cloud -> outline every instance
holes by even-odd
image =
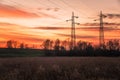
[[[99,27],[82,27],[81,30],[90,31],[99,31]],[[109,27],[104,27],[104,31],[115,31],[120,30],[119,28]]]
[[[120,3],[120,0],[117,1]]]
[[[0,44],[2,44],[6,43],[6,41],[0,41]]]
[[[26,41],[26,43],[29,42],[41,42],[45,40],[41,38],[37,38],[25,36],[26,37],[16,37],[14,38],[20,41]]]
[[[41,12],[37,12],[39,13],[39,17],[49,18],[53,18],[57,19],[58,18],[52,15]]]
[[[13,31],[19,31],[21,29],[30,29],[26,26],[24,26],[15,24],[4,22],[0,22],[0,32],[3,31],[1,32],[6,31],[10,31],[8,32]]]
[[[45,39],[39,38],[37,38],[29,35],[28,37],[28,34],[23,34],[25,35],[19,34],[5,34],[0,37],[3,37],[7,40],[14,40],[21,41],[25,41],[25,43],[34,42],[41,42]]]
[[[83,23],[85,24],[80,24],[79,27],[76,27],[76,30],[81,30],[94,31],[99,31],[99,25],[101,24],[97,23]],[[104,23],[104,30],[106,31],[119,30],[118,25],[119,27],[120,23]],[[55,27],[51,27],[47,26],[48,27],[43,26],[45,27],[42,26],[40,27],[35,27],[31,29],[35,29],[46,30],[69,30],[72,28],[68,27],[57,27],[59,26]]]
[[[51,10],[55,12],[57,12],[61,9],[59,8],[48,8],[45,10],[50,11],[51,11]]]
[[[0,22],[0,26],[21,26],[19,25],[6,22]],[[25,27],[25,26],[24,25],[24,27]]]
[[[80,24],[80,26],[100,26],[100,23],[83,23],[85,24]],[[116,25],[120,25],[120,23],[110,23],[104,22],[104,24],[102,25],[107,26],[111,26]]]
[[[1,37],[7,40],[15,40],[19,41],[32,42],[40,42],[44,40],[43,38],[36,36],[38,35],[26,33],[16,32],[18,31],[12,32],[13,31],[9,32],[6,31],[6,33],[0,33],[2,34]]]
[[[57,7],[53,8],[36,8],[39,10],[43,10],[43,9],[47,11],[52,11],[57,12],[61,9],[59,8],[55,8]]]
[[[18,8],[13,6],[7,5],[0,3],[0,17],[14,18],[39,18],[46,17],[50,17],[54,18],[54,16],[48,14],[42,13],[44,12],[39,12],[39,15],[35,13],[27,12],[29,11],[22,10]]]
[[[37,34],[36,33],[38,32],[34,33],[30,32],[33,30],[28,30],[31,28],[28,27],[15,24],[8,23],[4,22],[0,22],[0,31],[1,39],[2,37],[5,41],[8,40],[12,40],[23,41],[27,43],[30,42],[36,43],[37,42],[42,42],[43,41],[43,37],[42,39],[40,35],[39,38]],[[1,41],[0,43],[2,43]]]
[[[65,29],[63,30],[67,29],[71,29],[68,27],[35,27],[32,29],[36,29],[47,30],[62,30]]]
[[[80,24],[80,26],[99,26],[99,23],[83,23],[85,24]]]
[[[110,18],[108,19],[116,18],[120,18],[120,14],[105,14],[106,17],[104,18]]]
[[[85,35],[87,36],[76,35],[76,38],[81,39],[89,39],[98,38],[95,36],[89,36]],[[72,35],[68,34],[57,34],[55,35],[61,36],[70,37]]]
[[[80,29],[90,31],[98,31],[99,29],[100,24],[98,23],[86,23],[84,24],[79,25],[83,27],[78,28]],[[103,27],[104,25],[104,31],[111,31],[120,30],[120,28],[118,28],[120,25],[120,23],[106,23],[108,22],[104,23]]]

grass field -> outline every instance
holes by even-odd
[[[118,57],[113,57],[115,58],[109,57],[38,57],[34,58],[30,57],[23,57],[19,58],[0,58],[0,80],[120,80],[120,58]]]
[[[43,50],[31,49],[12,49],[2,48],[4,49],[0,49],[0,56],[1,58],[5,57],[3,58],[8,57],[34,57],[45,56],[44,51]]]

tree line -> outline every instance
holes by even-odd
[[[9,49],[14,49],[18,48],[23,49],[29,48],[28,45],[29,44],[21,43],[17,42],[19,41],[12,40],[8,40],[6,43],[6,47]]]
[[[100,46],[96,46],[92,45],[93,44],[85,41],[81,41],[81,40],[77,42],[75,47],[73,48],[75,49],[71,49],[71,42],[66,40],[62,41],[59,39],[54,40],[54,41],[49,39],[45,39],[47,40],[44,40],[40,46],[42,47],[42,51],[43,49],[46,56],[120,56],[120,40],[117,39],[109,40],[108,41],[104,43],[103,47],[101,50]],[[6,43],[6,47],[9,49],[32,49],[28,47],[28,44],[23,43],[19,43],[18,45],[18,42],[13,40],[8,40]]]
[[[92,45],[93,44],[85,41],[79,41],[77,42],[75,47],[73,48],[75,49],[71,49],[71,42],[69,42],[65,40],[66,41],[61,41],[58,39],[55,40],[55,41],[48,39],[44,41],[43,44],[43,48],[45,52],[45,54],[48,56],[52,56],[50,55],[55,56],[120,56],[120,40],[117,39],[109,40],[105,43],[104,44],[102,49],[100,46],[96,46]]]

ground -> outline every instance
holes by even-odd
[[[23,57],[19,58],[17,57],[15,58],[0,58],[0,80],[120,80],[120,57]]]

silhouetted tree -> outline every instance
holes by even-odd
[[[45,55],[50,56],[51,54],[50,55],[51,51],[50,50],[53,42],[49,39],[48,39],[43,42],[43,46],[45,53]]]
[[[25,49],[29,49],[30,48],[28,44],[24,44],[24,47]]]
[[[13,45],[12,40],[8,40],[10,41],[7,41],[7,48],[13,48]]]
[[[17,48],[17,46],[18,42],[16,41],[11,42],[13,43],[13,48]]]
[[[86,52],[87,50],[87,55],[90,56],[94,56],[94,48],[91,43],[88,43],[87,45]]]
[[[54,46],[55,53],[59,54],[60,46],[60,40],[58,39],[56,39]]]
[[[50,39],[48,39],[43,42],[44,50],[50,50],[50,45],[51,47],[50,42],[51,42]]]
[[[113,40],[109,40],[106,45],[107,49],[110,50],[119,50],[119,46],[120,46],[119,40],[115,39]]]
[[[49,45],[49,49],[52,50],[53,48],[53,41],[51,40]]]
[[[89,43],[84,41],[79,41],[77,44],[79,50],[85,50],[89,45]]]
[[[25,48],[24,43],[21,43],[20,45],[20,49],[24,49]]]
[[[64,47],[65,51],[66,50],[68,43],[65,39],[63,42],[62,40],[62,45],[61,43],[62,47]]]
[[[91,43],[83,41],[78,41],[76,46],[75,46],[74,50],[71,50],[71,48],[68,52],[68,49],[66,52],[66,46],[69,46],[68,42],[65,40],[61,42],[59,39],[57,39],[53,42],[52,40],[48,39],[44,41],[43,44],[45,52],[45,53],[47,56],[51,55],[66,56],[66,55],[69,56],[120,56],[120,50],[119,52],[120,48],[120,44],[119,40],[110,40],[104,45],[104,49],[100,49],[100,47],[98,46],[94,47],[96,46],[93,47]],[[54,42],[54,46],[53,44]]]
[[[79,52],[79,54],[77,52],[77,55],[81,55],[87,56],[90,55],[88,56],[92,55],[93,56],[94,47],[93,47],[91,43],[83,41],[78,41],[76,51],[78,50]]]

